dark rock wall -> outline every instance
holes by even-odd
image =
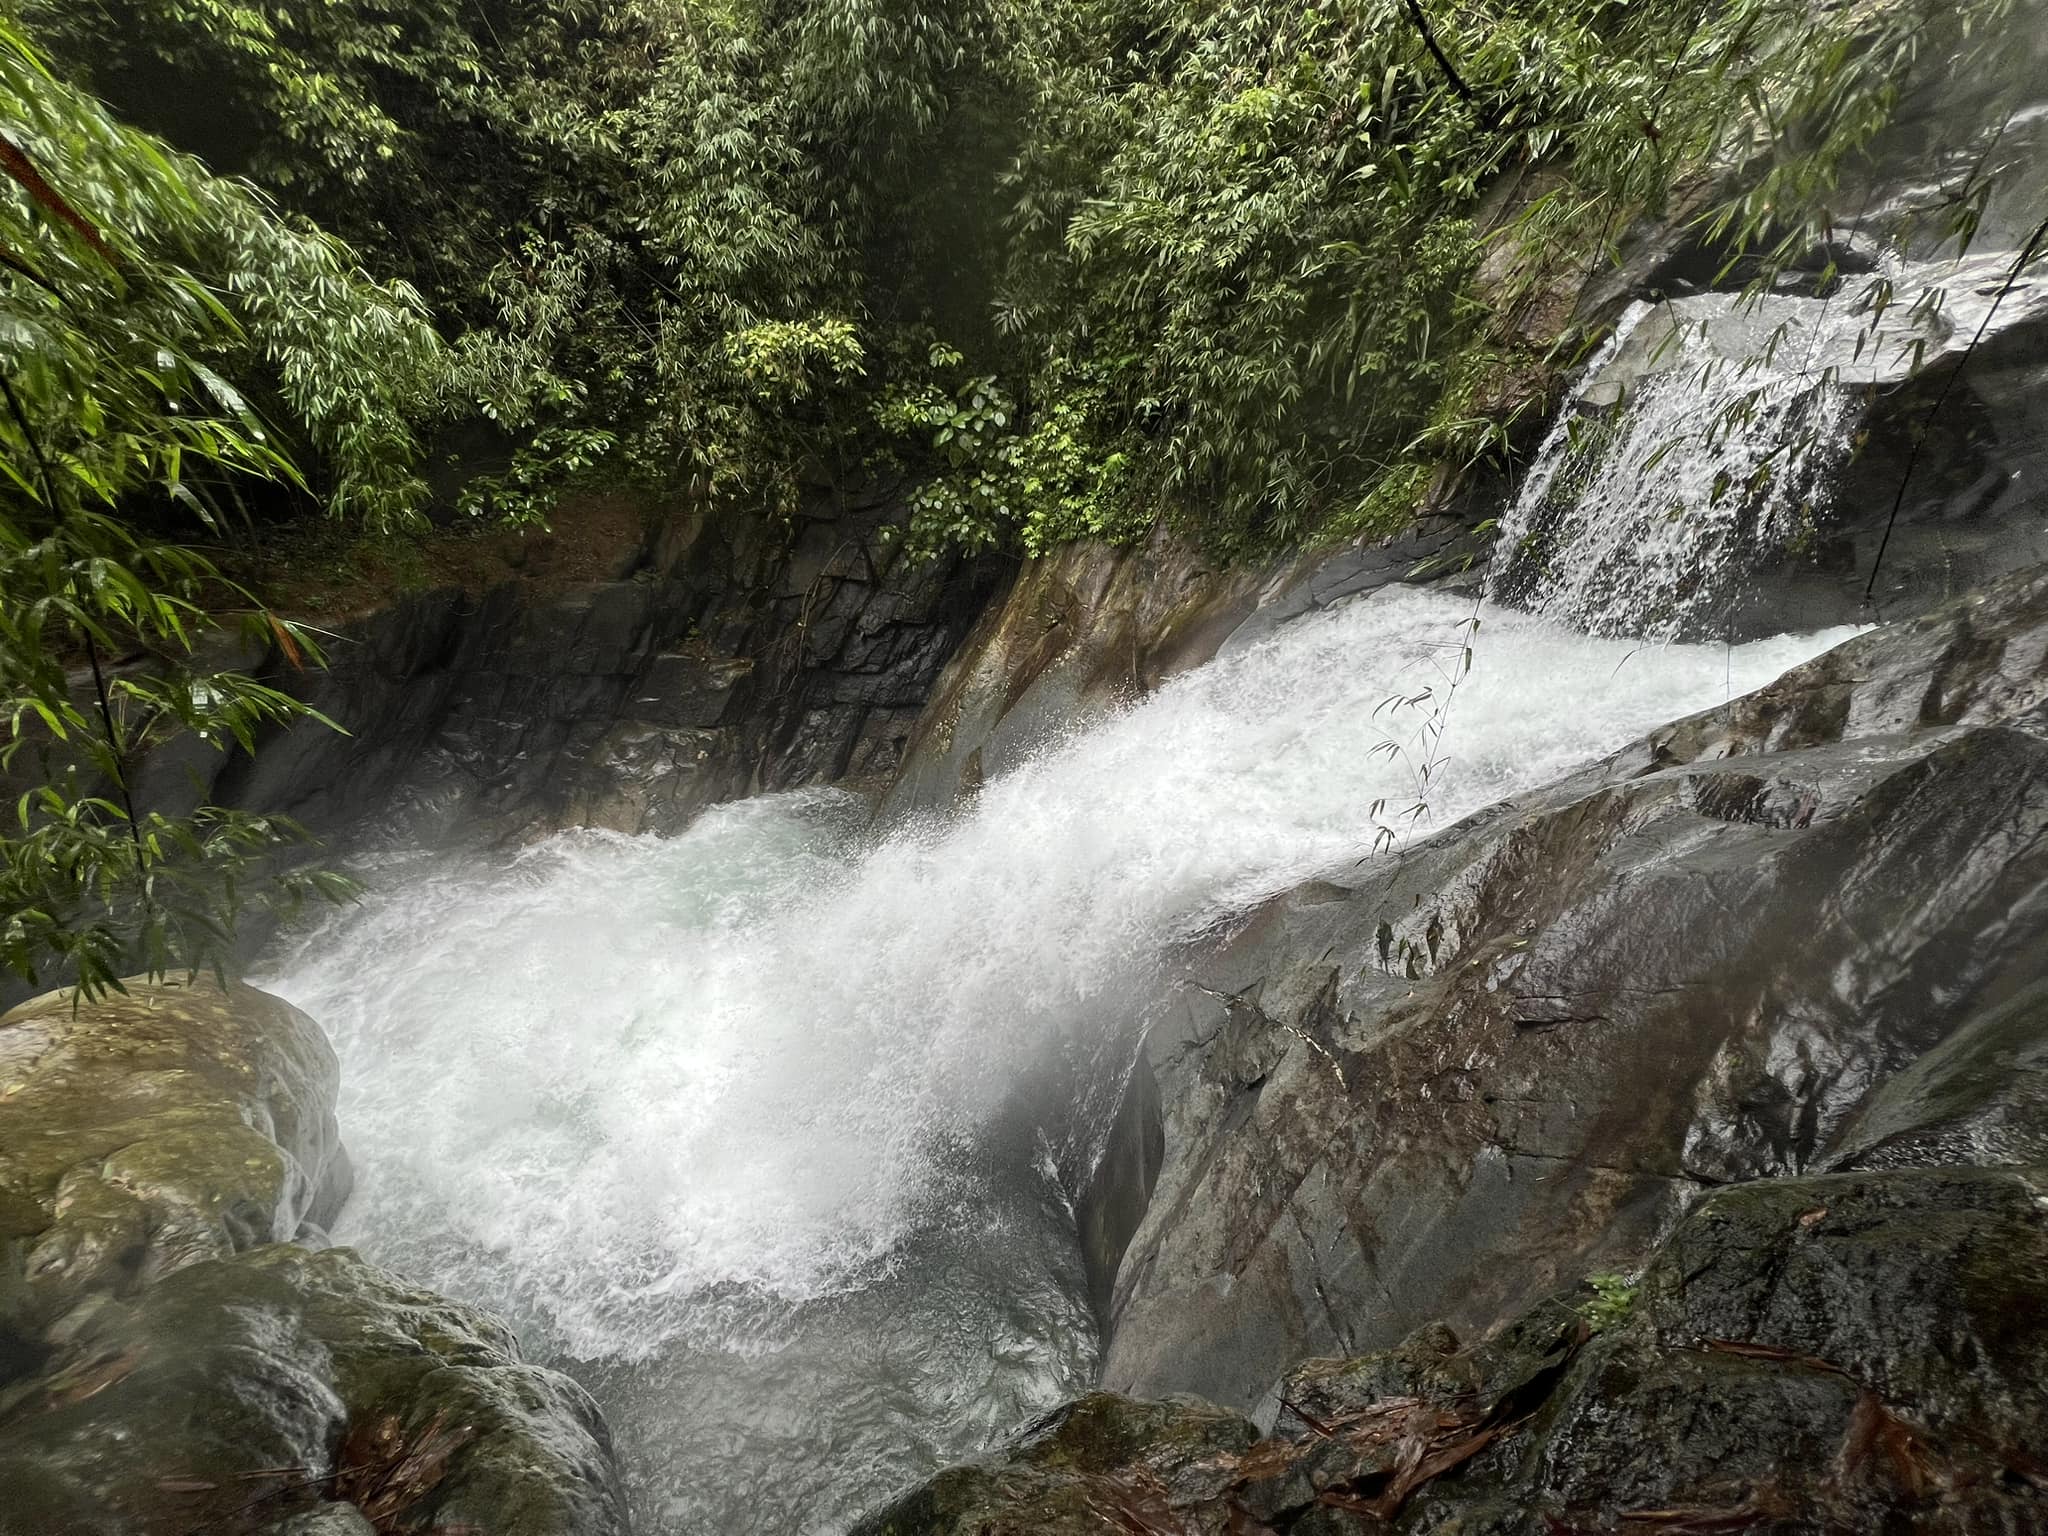
[[[690,513],[663,524],[629,576],[537,602],[510,585],[477,598],[454,590],[414,594],[352,625],[330,646],[330,671],[297,675],[272,658],[269,678],[298,692],[351,733],[343,738],[308,722],[264,744],[253,761],[211,756],[153,763],[150,791],[161,799],[192,798],[201,787],[219,801],[290,813],[328,837],[386,836],[415,843],[528,838],[568,824],[672,832],[707,805],[742,794],[827,782],[877,783],[893,770],[935,678],[972,623],[1001,572],[988,562],[910,562],[895,545],[899,514],[887,503],[849,508],[778,531],[737,513]]]
[[[1102,1392],[1061,1409],[982,1462],[949,1470],[864,1521],[856,1536],[1089,1536],[1108,1530],[1195,1536],[1574,1536],[1647,1531],[1826,1536],[1852,1532],[2029,1533],[2048,1527],[2048,1475],[2037,1450],[2048,1352],[2048,1172],[2037,1165],[1768,1180],[1708,1194],[1651,1257],[1639,1278],[1558,1292],[1470,1345],[1439,1323],[1372,1355],[1304,1362],[1286,1377],[1280,1421],[1264,1439],[1248,1420],[1187,1398],[1151,1403]]]

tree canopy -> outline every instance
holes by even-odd
[[[634,479],[788,514],[807,485],[890,475],[919,508],[918,542],[1038,547],[1083,534],[1125,536],[1172,515],[1226,549],[1282,542],[1407,512],[1419,462],[1499,445],[1518,394],[1502,382],[1544,366],[1498,319],[1524,291],[1599,257],[1629,225],[1718,177],[1695,216],[1729,254],[1803,253],[1835,219],[1838,176],[1883,130],[1911,80],[1970,68],[2012,0],[1813,5],[1806,0],[1306,0],[349,0],[251,6],[216,0],[15,0],[31,24],[126,111],[312,214],[426,295],[455,362],[451,391],[488,424],[463,436],[469,510],[539,519],[566,475]]]

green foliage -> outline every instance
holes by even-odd
[[[636,480],[789,515],[817,487],[880,479],[906,484],[916,551],[1134,538],[1166,514],[1226,551],[1400,524],[1450,467],[1505,454],[1558,359],[1590,338],[1555,333],[1558,307],[1642,217],[1684,219],[1738,280],[1762,287],[1833,228],[1845,174],[1878,144],[1912,89],[1977,72],[2017,0],[1475,0],[1299,0],[359,0],[0,1],[92,88],[227,174],[212,174],[48,75],[11,25],[0,25],[0,170],[0,693],[19,832],[0,842],[0,962],[27,976],[67,964],[95,988],[125,965],[218,960],[246,892],[289,902],[321,878],[258,879],[297,832],[275,819],[211,809],[174,817],[135,804],[135,764],[181,732],[207,750],[241,750],[302,712],[290,698],[204,660],[216,614],[242,609],[250,641],[307,660],[312,647],[170,537],[317,506],[370,530],[417,530],[429,502],[420,432],[456,461],[445,499],[470,516],[533,524],[579,479]],[[1940,235],[1968,240],[1990,188],[1974,169],[1949,190]],[[368,251],[382,283],[309,217]]]
[[[996,375],[976,375],[949,390],[939,381],[881,402],[875,416],[884,429],[915,440],[926,434],[937,468],[912,495],[911,543],[914,551],[927,555],[951,546],[974,552],[1014,530],[1028,554],[1039,555],[1062,543],[1089,536],[1119,542],[1135,538],[1151,522],[1155,509],[1140,495],[1127,458],[1094,435],[1107,398],[1100,382],[1085,369],[1067,370],[1039,410],[1024,413]],[[943,379],[959,371],[964,359],[949,347],[937,346],[930,353],[931,369]]]
[[[148,530],[225,525],[246,489],[305,489],[286,448],[293,433],[324,452],[328,504],[370,522],[407,520],[420,504],[406,394],[439,351],[415,304],[361,278],[344,248],[281,219],[251,190],[211,177],[53,79],[15,30],[0,25],[0,98],[9,127],[0,148],[0,564],[0,767],[18,790],[0,856],[0,964],[30,982],[68,970],[90,996],[129,970],[222,964],[238,914],[251,902],[289,907],[309,894],[339,895],[343,885],[319,871],[273,868],[274,856],[304,835],[283,819],[205,806],[181,816],[138,803],[134,776],[143,755],[185,736],[203,753],[252,749],[260,733],[308,715],[299,701],[220,663],[222,618],[239,619],[243,648],[277,649],[300,666],[319,659],[310,638],[222,580],[212,560]],[[229,360],[268,367],[256,390],[229,382]],[[282,435],[256,406],[259,390],[279,403]]]
[[[992,211],[1001,109],[1004,16],[1000,7],[893,0],[777,0],[746,6],[719,0],[490,0],[332,0],[242,9],[190,0],[143,0],[117,9],[15,0],[33,27],[125,109],[259,179],[425,292],[455,348],[445,396],[473,401],[493,436],[466,457],[493,474],[464,504],[530,510],[589,460],[558,448],[610,434],[605,474],[676,486],[690,483],[787,513],[808,481],[870,460],[873,413],[853,396],[886,387],[880,364],[920,356],[929,318],[956,309],[985,327],[985,302],[952,299],[961,259],[977,243],[975,202]],[[194,90],[209,91],[218,108],[203,124],[182,120]]]
[[[1742,279],[1763,283],[1837,221],[1840,179],[1892,122],[1906,89],[1973,70],[2014,0],[1497,0],[1421,6],[1446,68],[1402,0],[733,0],[295,0],[259,8],[208,0],[138,0],[118,8],[13,0],[101,88],[331,224],[426,293],[455,350],[443,396],[471,400],[491,428],[486,480],[462,504],[535,518],[606,434],[603,475],[699,489],[785,515],[811,485],[885,474],[913,482],[918,547],[1048,544],[1077,536],[1129,537],[1164,511],[1232,550],[1395,521],[1436,464],[1504,454],[1556,361],[1518,316],[1570,292],[1640,217],[1687,217]],[[1986,188],[1957,187],[1950,232],[1968,235]],[[196,90],[216,108],[200,123],[179,120]]]
[[[1618,1273],[1601,1273],[1588,1276],[1584,1283],[1594,1294],[1577,1310],[1595,1333],[1605,1332],[1626,1322],[1633,1312],[1639,1296],[1640,1281]]]

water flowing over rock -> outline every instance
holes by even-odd
[[[1126,1391],[1189,1390],[1250,1407],[1273,1389],[1276,1362],[1301,1354],[1379,1348],[1432,1318],[1480,1326],[1577,1273],[1626,1261],[1700,1188],[1821,1167],[1870,1091],[2038,972],[2048,948],[2041,706],[2048,693],[2048,579],[2018,578],[1957,609],[1854,641],[1748,698],[1662,730],[1600,766],[1498,807],[1394,862],[1308,886],[1257,913],[1198,968],[1175,1026],[1153,1036],[1169,1148],[1151,1210],[1124,1263],[1105,1382]]]
[[[1846,610],[1824,592],[1830,565],[1884,576],[1885,618],[2048,557],[2038,517],[2030,516],[2033,477],[2043,468],[2030,416],[2040,395],[2038,341],[2048,323],[2048,292],[2032,281],[2007,287],[2018,252],[1992,248],[1961,259],[1912,261],[1887,251],[1881,269],[1845,279],[1827,296],[1709,292],[1630,305],[1536,453],[1503,519],[1489,588],[1498,598],[1594,633],[1664,637],[1741,636],[1836,617]],[[1978,377],[1953,390],[1966,362]]]
[[[334,1031],[361,1184],[339,1230],[379,1261],[505,1317],[533,1354],[587,1386],[620,1435],[627,1496],[643,1531],[835,1532],[879,1502],[873,1532],[1512,1530],[1606,1529],[1633,1512],[1669,1529],[1839,1528],[1895,1510],[2024,1526],[2038,1469],[2017,1446],[2040,1338],[1992,1320],[2037,1302],[2024,1273],[1979,1285],[1973,1244],[2033,1254],[2039,1114],[2044,581],[2009,578],[1964,606],[1851,641],[1848,626],[1905,616],[2044,558],[2039,294],[2017,294],[1959,376],[2009,225],[1950,281],[1966,290],[1946,327],[1897,302],[1879,339],[1853,285],[1932,259],[1871,221],[1753,306],[1696,282],[1674,229],[1616,285],[1550,294],[1544,310],[1620,325],[1517,485],[1443,477],[1403,537],[1224,568],[1162,531],[1133,551],[1078,547],[1023,565],[976,618],[994,568],[918,569],[888,545],[886,506],[809,522],[786,542],[683,515],[633,573],[543,609],[498,596],[473,615],[428,602],[366,646],[350,708],[386,720],[356,744],[274,744],[239,788],[342,826],[394,799],[365,904],[272,950],[268,975]],[[1824,1325],[1816,1275],[1833,1265],[1854,1316],[1910,1290],[1899,1340]],[[586,1467],[597,1420],[561,1377],[546,1377],[562,1467]],[[316,1305],[273,1292],[287,1335],[325,1340]]]
[[[1606,1530],[1635,1513],[1680,1529],[1854,1529],[1912,1510],[1915,1530],[2031,1529],[2048,1480],[2029,1445],[2048,1310],[2041,1098],[2033,1083],[2048,975],[2048,575],[2033,573],[1921,621],[1858,638],[1750,696],[1659,730],[1597,766],[1504,802],[1410,852],[1306,885],[1251,914],[1193,968],[1177,1016],[1147,1047],[1164,1111],[1164,1163],[1117,1283],[1103,1385],[1141,1399],[1189,1391],[1278,1427],[1266,1447],[1206,1449],[1190,1463],[1131,1415],[1133,1448],[1047,1470],[1035,1441],[932,1483],[863,1526],[871,1534],[1088,1529],[1087,1518],[1173,1531]],[[1599,1294],[1545,1300],[1586,1274],[1646,1267],[1615,1302],[1628,1317],[1591,1339]]]
[[[670,841],[578,833],[536,847],[513,862],[388,867],[380,892],[282,954],[270,984],[326,1020],[345,1062],[343,1116],[362,1175],[341,1235],[423,1280],[506,1313],[547,1355],[592,1383],[628,1446],[643,1520],[658,1527],[819,1529],[1086,1385],[1095,1365],[1090,1289],[1069,1200],[1082,1196],[1132,1058],[1186,947],[1299,880],[1340,872],[1412,830],[1420,752],[1438,690],[1454,687],[1467,724],[1455,759],[1433,769],[1430,811],[1443,822],[1594,758],[1664,717],[1678,698],[1707,703],[1769,678],[1842,635],[1644,653],[1451,595],[1402,589],[1308,614],[1013,766],[952,817],[863,832],[850,796],[776,796],[716,811]],[[838,1487],[816,1488],[808,1470],[761,1487],[758,1468],[796,1462],[821,1434],[840,1446]],[[1101,1280],[1122,1232],[1090,1228]],[[1458,677],[1476,619],[1490,662]],[[436,1114],[421,1125],[420,1084],[435,1083]],[[663,1449],[680,1441],[716,1447],[682,1459]],[[1561,731],[1557,703],[1584,701]]]
[[[1592,633],[1659,638],[1697,632],[1729,606],[1732,588],[1813,525],[1830,480],[1849,451],[1845,429],[1857,405],[1841,382],[1755,367],[1761,344],[1725,353],[1714,347],[1713,322],[1639,304],[1624,316],[1606,357],[1596,361],[1578,401],[1608,407],[1607,416],[1564,414],[1544,443],[1500,532],[1504,553],[1491,585],[1502,599]],[[1769,316],[1737,308],[1738,300],[1707,298],[1742,325],[1769,328]],[[1676,349],[1679,358],[1650,370],[1665,348]],[[1706,329],[1705,341],[1687,346],[1694,323]],[[1647,353],[1631,377],[1627,361]]]

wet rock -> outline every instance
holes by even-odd
[[[2034,1443],[2048,1403],[2048,1184],[2040,1168],[1922,1170],[1765,1181],[1708,1195],[1655,1254],[1638,1281],[1553,1295],[1468,1348],[1439,1323],[1373,1356],[1306,1362],[1287,1375],[1275,1433],[1256,1444],[1217,1444],[1196,1464],[1200,1475],[1156,1476],[1157,1466],[1178,1467],[1185,1406],[1093,1398],[1066,1411],[1077,1416],[1107,1400],[1122,1430],[1092,1459],[1050,1460],[1030,1438],[979,1465],[943,1474],[861,1528],[872,1536],[1091,1527],[1056,1523],[1074,1505],[1095,1510],[1098,1529],[1308,1536],[1392,1532],[1498,1536],[1662,1530],[1683,1532],[2030,1531],[2048,1521],[2048,1472]]]
[[[920,708],[1001,574],[995,562],[950,557],[915,563],[899,547],[905,504],[881,491],[813,508],[788,528],[739,509],[650,514],[647,547],[613,578],[556,590],[505,584],[484,592],[437,590],[397,597],[386,607],[336,623],[326,672],[302,672],[280,655],[224,658],[305,699],[350,734],[304,722],[264,738],[252,760],[181,740],[152,755],[139,769],[140,797],[172,811],[206,801],[291,815],[330,841],[434,845],[521,842],[573,824],[629,831],[677,831],[706,806],[741,795],[839,780],[879,788],[896,770]]]
[[[1197,963],[1179,1005],[1148,1047],[1161,1090],[1166,1150],[1150,1206],[1118,1275],[1104,1385],[1139,1395],[1189,1391],[1270,1417],[1282,1373],[1298,1358],[1384,1350],[1434,1318],[1475,1334],[1591,1270],[1628,1268],[1703,1191],[1734,1182],[1903,1160],[2020,1159],[2035,1143],[2035,995],[2048,961],[2048,575],[2012,579],[1923,621],[1873,632],[1744,700],[1669,727],[1563,783],[1485,812],[1426,844],[1270,903]]]
[[[87,1005],[55,993],[0,1016],[0,1533],[236,1536],[278,1526],[299,1536],[460,1527],[509,1536],[606,1536],[626,1528],[607,1432],[590,1398],[566,1377],[522,1363],[509,1332],[484,1314],[406,1285],[322,1238],[349,1186],[333,1115],[337,1063],[317,1025],[281,1000],[243,985],[134,981],[121,993]]]
[[[138,979],[97,1003],[75,1007],[70,993],[51,993],[0,1015],[0,1247],[18,1251],[21,1279],[4,1309],[13,1327],[32,1333],[93,1292],[129,1293],[185,1265],[294,1237],[305,1223],[330,1223],[350,1185],[333,1113],[338,1065],[317,1025],[282,1000],[238,983],[224,989],[210,979],[152,984]]]
[[[1068,1405],[1028,1428],[1016,1441],[983,1462],[951,1469],[855,1527],[854,1536],[1095,1536],[1105,1529],[1158,1529],[1149,1520],[1202,1509],[1210,1518],[1166,1527],[1193,1536],[1220,1536],[1231,1527],[1221,1499],[1235,1477],[1237,1458],[1257,1440],[1254,1426],[1239,1416],[1194,1401],[1140,1402],[1099,1392]]]
[[[136,1533],[264,1530],[285,1519],[336,1533],[362,1527],[327,1498],[365,1513],[380,1530],[465,1527],[504,1536],[565,1536],[625,1531],[606,1429],[587,1394],[561,1374],[521,1363],[509,1333],[482,1313],[403,1284],[344,1250],[275,1245],[185,1267],[131,1301],[104,1299],[69,1326],[38,1376],[0,1393],[0,1484],[15,1492],[0,1510],[0,1531],[28,1533],[105,1529]]]
[[[2048,989],[2036,984],[2008,1002],[1977,1015],[1937,1047],[1881,1087],[1844,1130],[1827,1162],[1831,1169],[1864,1169],[1952,1164],[1986,1166],[2048,1164]]]
[[[1155,1185],[1164,1147],[1157,1079],[1148,1062],[1141,1059],[1133,1068],[1094,1167],[1073,1206],[1087,1278],[1090,1302],[1105,1338],[1110,1326],[1116,1276],[1126,1249],[1141,1222]]]
[[[323,1503],[315,1508],[290,1516],[268,1528],[264,1536],[374,1536],[375,1528],[356,1506],[336,1503]]]
[[[1056,738],[1232,647],[1254,644],[1285,623],[1400,581],[1463,574],[1484,546],[1465,510],[1429,515],[1397,539],[1366,539],[1340,548],[1311,550],[1258,563],[1223,566],[1162,525],[1142,545],[1126,548],[1080,543],[1025,564],[952,655],[910,737],[884,805],[888,816],[943,810]]]

